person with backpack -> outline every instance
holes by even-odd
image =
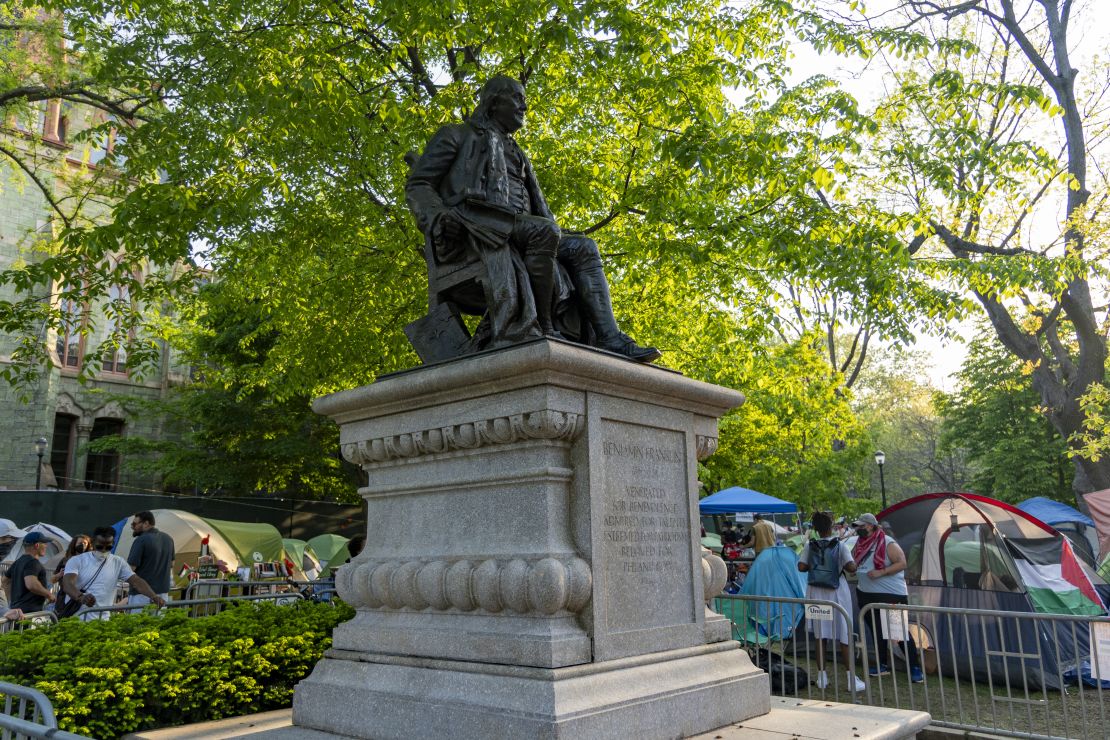
[[[807,575],[807,599],[830,601],[840,605],[849,615],[852,610],[852,597],[844,572],[855,572],[856,566],[851,550],[832,533],[832,517],[824,512],[816,512],[812,518],[813,529],[817,531],[818,537],[807,541],[799,557],[798,569]],[[841,656],[849,684],[858,692],[866,688],[864,682],[849,669],[851,644],[851,624],[835,609],[830,620],[806,620],[817,641],[817,660],[819,673],[816,682],[818,689],[825,689],[829,684],[825,663],[825,639],[834,639],[840,643]]]

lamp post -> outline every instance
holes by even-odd
[[[35,489],[38,490],[41,488],[41,474],[42,462],[48,443],[47,438],[41,437],[34,441],[34,446],[38,459],[38,463],[36,473],[36,482]]]
[[[887,501],[885,489],[884,467],[886,457],[884,452],[878,449],[873,456],[879,469],[880,477],[881,497],[882,507],[883,509],[887,508]]]

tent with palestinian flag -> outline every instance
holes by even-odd
[[[878,518],[900,544],[907,557],[906,577],[912,603],[967,610],[1053,614],[1085,617],[1105,615],[1110,588],[1086,562],[1076,556],[1072,543],[1057,530],[1016,507],[988,497],[967,493],[928,493],[898,503],[879,513]],[[986,673],[985,663],[990,661],[992,675],[1030,675],[1030,683],[1059,688],[1060,676],[1075,668],[1086,652],[1086,620],[1072,622],[1041,622],[1039,629],[1034,621],[969,616],[969,628],[922,612],[917,628],[919,645],[924,642],[947,654],[970,655]],[[1033,660],[1021,661],[1013,647],[1038,645],[1046,662],[1043,670]],[[1072,640],[1075,633],[1082,633],[1083,640]]]

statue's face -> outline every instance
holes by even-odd
[[[511,133],[521,129],[524,123],[524,117],[527,110],[527,105],[523,87],[517,85],[511,90],[498,96],[491,112],[491,116],[504,131]]]

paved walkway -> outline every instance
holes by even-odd
[[[771,713],[697,736],[691,740],[892,740],[913,737],[928,725],[931,717],[926,713],[804,699],[783,699],[771,697]],[[291,708],[242,717],[127,735],[123,740],[228,740],[235,738],[278,740],[313,740],[331,737],[327,734],[291,727]]]

